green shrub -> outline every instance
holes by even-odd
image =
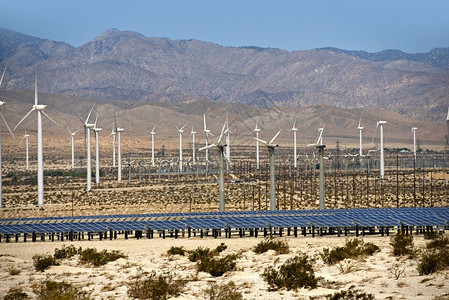
[[[434,273],[439,270],[445,269],[449,267],[449,248],[447,247],[449,240],[443,236],[439,236],[427,243],[426,247],[428,250],[422,254],[419,262],[417,267],[419,275],[426,275]]]
[[[46,281],[42,282],[38,288],[38,289],[34,291],[38,298],[42,300],[53,300],[58,299],[63,300],[67,299],[80,300],[84,300],[91,299],[89,293],[76,286],[64,281],[62,282],[58,282],[46,280]]]
[[[369,294],[355,290],[354,291],[354,286],[352,286],[347,290],[343,290],[335,293],[331,295],[327,295],[325,299],[332,300],[373,300],[376,298],[371,294]]]
[[[227,246],[223,243],[222,242],[219,246],[218,245],[214,251],[217,253],[220,253],[227,249]]]
[[[411,257],[413,257],[414,253],[415,253],[413,241],[413,236],[409,235],[405,235],[400,233],[391,237],[390,242],[390,244],[393,248],[393,255],[396,256],[403,256],[407,255]]]
[[[442,250],[446,248],[449,244],[449,239],[446,237],[439,235],[431,240],[431,241],[426,244],[427,249],[440,249]]]
[[[265,239],[257,244],[253,249],[254,252],[258,254],[267,252],[268,250],[272,250],[276,251],[276,254],[286,254],[290,252],[288,243],[284,240]]]
[[[210,274],[215,277],[221,276],[225,273],[229,271],[235,270],[236,266],[236,262],[237,256],[236,254],[231,254],[224,257],[220,258],[208,256],[203,258],[197,262],[197,270],[200,271],[206,272]]]
[[[23,292],[22,288],[14,287],[12,288],[10,288],[7,293],[4,297],[3,299],[6,300],[18,300],[29,299],[29,297],[27,293]]]
[[[49,268],[50,266],[55,265],[59,265],[53,256],[49,255],[41,255],[37,254],[33,256],[33,265],[37,271],[41,271],[42,272]]]
[[[372,255],[376,252],[380,251],[380,248],[376,245],[370,242],[366,243],[360,239],[347,239],[345,245],[342,247],[337,247],[331,250],[328,248],[324,248],[320,255],[324,262],[330,265],[334,264],[349,258],[357,258],[363,256],[368,256]]]
[[[206,299],[215,300],[242,300],[243,298],[242,293],[238,291],[237,292],[237,287],[233,281],[230,281],[230,282],[226,284],[224,283],[220,285],[221,284],[213,283],[210,286],[210,287],[205,290],[204,293]]]
[[[184,256],[186,251],[183,246],[179,247],[173,246],[168,250],[167,249],[167,254],[170,255],[180,255]]]
[[[80,262],[81,264],[85,264],[92,265],[96,267],[107,264],[109,262],[114,261],[120,258],[126,258],[128,257],[121,252],[122,251],[113,250],[110,252],[106,251],[108,250],[103,250],[99,252],[94,248],[88,248],[86,249],[81,251],[80,256]]]
[[[198,247],[197,249],[189,251],[188,259],[192,262],[195,262],[200,260],[205,257],[207,257],[209,256],[211,251],[210,250],[209,248]]]
[[[313,265],[314,261],[309,258],[307,254],[303,254],[289,259],[278,269],[271,267],[266,268],[261,276],[268,284],[270,290],[276,290],[282,288],[289,290],[301,288],[303,287],[312,289],[317,287],[318,279],[314,273]]]
[[[433,240],[439,237],[440,235],[441,234],[437,231],[427,231],[429,232],[424,232],[424,239],[428,239]]]
[[[65,246],[64,244],[61,249],[56,248],[55,250],[54,257],[55,259],[59,259],[70,258],[76,255],[81,253],[82,250],[80,246],[77,250],[73,245]]]
[[[187,281],[181,280],[175,280],[172,275],[167,274],[163,274],[157,275],[155,271],[151,272],[153,273],[139,272],[128,285],[128,289],[127,293],[129,297],[140,299],[167,299],[173,296],[179,296],[181,293]]]

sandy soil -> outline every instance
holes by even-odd
[[[344,246],[345,238],[331,237],[286,237],[291,250],[290,254],[276,255],[273,250],[263,254],[255,254],[251,249],[263,238],[237,238],[227,239],[223,238],[213,239],[209,238],[153,239],[102,241],[48,242],[0,244],[0,296],[3,297],[12,286],[19,286],[32,297],[36,297],[32,291],[32,285],[47,279],[58,281],[66,280],[90,292],[95,299],[127,299],[127,284],[140,268],[146,271],[170,272],[181,278],[189,280],[183,292],[177,299],[206,299],[204,291],[212,282],[223,283],[234,281],[245,299],[323,299],[327,295],[354,285],[358,290],[373,294],[376,299],[439,299],[449,299],[449,269],[427,276],[418,276],[417,260],[408,258],[397,258],[392,256],[389,237],[372,236],[363,238],[365,242],[371,242],[381,247],[381,251],[365,259],[354,261],[344,261],[340,268],[347,269],[351,266],[352,270],[343,274],[338,265],[331,266],[324,264],[319,255],[323,248]],[[266,267],[281,264],[287,259],[302,252],[316,258],[315,271],[317,276],[323,277],[317,289],[300,289],[296,291],[269,291],[267,285],[260,276]],[[101,267],[89,267],[79,264],[77,257],[60,261],[60,266],[52,266],[44,272],[34,271],[32,256],[36,254],[55,254],[53,249],[72,244],[76,247],[124,251],[128,258],[109,263]],[[223,242],[229,247],[222,254],[239,253],[240,257],[237,262],[237,270],[226,273],[221,277],[214,277],[204,272],[196,273],[195,264],[182,255],[167,256],[166,252],[172,246],[183,246],[190,251],[200,246],[214,248]],[[424,247],[426,240],[421,236],[414,236],[415,247]],[[391,268],[396,265],[405,272],[396,280]],[[11,267],[21,271],[16,275],[10,274]]]

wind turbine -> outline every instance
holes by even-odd
[[[255,136],[256,142],[256,167],[258,171],[260,166],[259,161],[259,140],[258,142],[259,136],[260,128],[257,127],[257,123],[256,121],[256,125],[254,130],[252,131],[256,133],[256,138]]]
[[[226,144],[221,144],[223,138],[226,133],[227,129],[227,122],[224,123],[220,136],[218,138],[217,144],[212,144],[199,149],[200,151],[204,150],[208,150],[208,149],[213,147],[217,147],[219,151],[219,211],[224,213],[225,209],[225,201],[224,178],[224,160],[225,158],[228,163],[230,166],[231,162],[228,156],[224,152],[224,147],[226,147]]]
[[[376,134],[377,129],[380,125],[380,178],[383,179],[384,179],[385,174],[384,169],[384,146],[383,129],[383,125],[384,125],[388,122],[386,121],[378,121],[376,126],[375,133],[373,137],[373,141]]]
[[[47,105],[38,104],[38,92],[37,88],[38,78],[38,67],[36,66],[35,91],[35,100],[34,104],[32,108],[20,121],[13,130],[15,130],[35,109],[37,111],[38,121],[38,140],[37,138],[38,146],[37,152],[38,168],[38,205],[44,205],[44,199],[43,166],[43,147],[42,124],[42,114],[55,124],[59,126],[56,122],[49,117],[44,111]]]
[[[318,150],[319,154],[320,174],[320,180],[319,201],[319,209],[321,210],[325,209],[325,199],[324,178],[324,165],[323,154],[325,146],[325,145],[322,144],[322,135],[324,130],[324,126],[323,128],[319,128],[319,134],[316,143],[307,145],[308,146],[315,146]]]
[[[359,122],[357,129],[359,130],[359,150],[360,162],[362,159],[362,132],[364,128],[364,127],[361,126],[361,119],[360,117]]]
[[[28,172],[29,168],[29,136],[31,135],[27,134],[26,129],[25,130],[24,138],[22,139],[25,139],[26,147],[26,169]]]
[[[274,149],[279,146],[277,145],[279,144],[274,144],[275,139],[276,139],[282,130],[282,129],[278,131],[278,132],[268,143],[265,141],[258,138],[254,138],[255,140],[260,142],[266,145],[269,153],[270,161],[270,210],[277,210],[276,205],[276,196],[275,175],[275,164]]]
[[[1,136],[1,121],[0,123],[0,208],[4,207],[2,205],[2,159]],[[0,111],[0,115],[4,122],[8,130],[14,138],[16,138],[15,137],[2,114]],[[0,79],[0,88],[4,78],[8,64],[6,64],[4,71],[1,78]],[[4,104],[5,106],[5,102],[1,101],[0,102],[0,106],[1,108]]]
[[[294,167],[296,170],[297,166],[297,132],[298,128],[296,128],[296,118],[295,120],[292,129],[289,130],[292,131],[293,131],[293,137],[294,157]]]
[[[412,127],[411,129],[413,136],[413,147],[414,159],[416,163],[416,133],[417,127]]]
[[[192,125],[191,135],[192,137],[192,163],[195,164],[196,164],[195,147],[195,138],[196,130],[195,132]]]
[[[80,130],[73,131],[75,132],[71,132],[67,127],[67,130],[71,136],[71,148],[72,164],[72,169],[76,168],[75,167],[75,163],[74,146],[74,137],[76,133],[77,132]]]
[[[179,170],[181,173],[183,169],[182,162],[182,134],[187,124],[185,124],[185,125],[180,128],[179,128],[175,125],[176,128],[178,133],[179,133]]]
[[[99,153],[99,132],[103,130],[102,129],[97,127],[98,113],[97,114],[95,121],[93,130],[95,134],[96,152],[96,184],[99,184],[100,182],[100,170],[99,166],[100,162]]]
[[[206,119],[205,114],[203,114],[204,126],[203,130],[205,133],[206,143],[205,147],[204,147],[206,151],[205,155],[206,165],[206,174],[208,171],[209,155],[208,148],[207,148],[209,144],[208,138],[210,133],[213,137],[213,134],[209,131],[211,130],[207,129],[206,123]]]
[[[122,173],[121,164],[121,132],[125,131],[123,130],[125,129],[117,126],[117,122],[114,115],[115,123],[115,129],[117,134],[118,150],[118,176],[117,180],[120,181],[122,180],[121,171]]]
[[[116,149],[115,145],[116,137],[116,131],[114,127],[113,128],[111,131],[110,135],[108,137],[112,135],[112,143],[113,147],[112,148],[113,164],[112,166],[115,167],[116,165],[116,155],[115,151]]]
[[[151,135],[152,151],[152,157],[151,161],[153,168],[155,165],[155,160],[154,143],[154,137],[156,133],[155,130],[155,125],[152,130],[149,132]]]
[[[230,131],[228,126],[229,124],[228,120],[228,116],[226,116],[226,134],[225,132],[226,138],[226,154],[229,159],[230,159],[230,135],[231,131]],[[227,160],[226,162],[226,166],[228,174],[230,170],[230,162],[229,164]]]
[[[86,191],[90,192],[92,188],[91,186],[92,180],[91,175],[92,171],[91,170],[91,145],[90,130],[95,128],[95,124],[93,123],[89,123],[90,116],[95,105],[96,104],[94,104],[89,112],[89,113],[86,119],[84,120],[80,117],[81,120],[84,124],[85,135],[87,155],[87,164],[86,168],[87,176],[87,184]]]

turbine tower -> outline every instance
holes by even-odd
[[[90,192],[92,188],[91,185],[92,181],[91,174],[92,176],[91,164],[92,166],[91,159],[91,143],[90,130],[94,128],[96,124],[92,123],[89,123],[90,116],[95,105],[96,104],[94,104],[91,109],[85,121],[81,117],[80,118],[84,125],[87,156],[87,163],[86,167],[87,183],[86,191]]]
[[[268,149],[270,160],[270,210],[277,210],[276,205],[276,196],[275,175],[275,164],[274,149],[279,146],[277,145],[279,144],[274,144],[275,139],[276,139],[282,130],[282,129],[278,131],[278,133],[267,143],[266,141],[256,138],[254,138],[255,140],[260,142],[266,145]]]
[[[122,180],[121,171],[122,173],[121,162],[121,132],[125,131],[124,130],[124,128],[119,127],[118,128],[116,118],[115,121],[115,126],[117,135],[118,151],[118,176],[117,180],[120,181]]]
[[[196,164],[195,147],[195,138],[196,130],[195,132],[192,125],[191,135],[192,137],[192,163],[195,164]]]
[[[3,206],[2,201],[2,157],[2,150],[1,145],[2,147],[1,140],[1,121],[0,124],[0,208],[4,207]],[[4,122],[8,130],[14,138],[16,138],[15,137],[2,114],[0,111],[0,115]],[[0,79],[0,88],[4,78],[8,64],[6,64],[4,71],[1,78]],[[5,102],[1,101],[0,102],[0,106],[1,108],[4,104],[5,106]]]
[[[224,160],[225,158],[228,163],[230,166],[231,162],[228,156],[224,152],[224,147],[226,147],[226,144],[221,144],[223,138],[226,133],[227,129],[227,122],[224,123],[221,133],[218,139],[217,144],[212,144],[199,149],[200,151],[204,150],[208,150],[208,149],[213,147],[217,147],[219,151],[219,211],[224,213],[225,209],[225,200],[224,177]]]
[[[100,166],[99,149],[99,132],[103,130],[102,129],[97,127],[98,113],[97,114],[95,121],[93,130],[95,134],[96,152],[96,184],[99,184],[100,182],[100,171],[99,164]]]
[[[294,167],[296,170],[297,166],[297,132],[298,128],[296,128],[296,118],[295,120],[292,129],[289,130],[292,131],[293,131],[293,138],[294,156]]]
[[[416,146],[416,133],[417,127],[412,127],[411,129],[413,137],[413,151],[415,163],[416,163],[416,149],[417,151]]]
[[[25,139],[26,147],[26,170],[29,171],[29,136],[31,135],[27,134],[26,129],[25,130],[24,138],[22,139]]]
[[[116,131],[114,127],[111,131],[110,135],[109,136],[113,135],[112,136],[112,152],[113,162],[112,166],[115,167],[116,165],[116,154],[115,150],[116,150],[115,144],[116,138]]]
[[[78,133],[78,130],[77,130],[73,132],[72,132],[67,128],[68,131],[71,137],[71,151],[72,161],[71,168],[74,169],[75,167],[75,163],[74,146],[74,137],[77,131]]]
[[[155,165],[155,160],[154,143],[154,137],[156,133],[155,130],[155,125],[152,130],[149,132],[151,135],[152,151],[152,156],[151,161],[153,168]]]
[[[364,127],[361,126],[361,119],[360,117],[359,122],[357,129],[359,130],[359,152],[360,162],[362,159],[362,132],[364,128]]]
[[[324,177],[324,165],[323,154],[325,146],[325,145],[322,144],[322,135],[324,130],[324,126],[323,128],[319,128],[319,134],[316,143],[307,145],[308,146],[315,146],[318,150],[319,154],[320,174],[320,183],[319,188],[320,186],[319,193],[319,209],[323,210],[324,208],[325,210],[325,198]]]
[[[252,131],[256,133],[256,138],[255,136],[256,142],[256,167],[258,171],[260,166],[259,161],[259,143],[258,138],[259,140],[259,134],[260,130],[257,126],[257,122],[256,121],[256,125],[254,130]]]
[[[38,147],[37,151],[38,169],[38,205],[44,205],[44,194],[43,171],[43,148],[42,125],[42,114],[55,124],[59,126],[56,122],[49,117],[44,111],[47,105],[38,104],[38,92],[37,88],[38,78],[38,67],[36,66],[35,91],[35,99],[33,107],[22,119],[16,126],[14,129],[15,130],[35,109],[37,111],[38,123]]]
[[[388,122],[386,121],[378,121],[377,123],[376,130],[379,125],[380,127],[380,178],[383,179],[384,179],[385,175],[384,166],[384,144],[383,129],[383,125],[384,125]]]
[[[183,169],[182,164],[183,160],[182,153],[182,134],[187,124],[185,124],[185,125],[180,128],[179,128],[175,125],[176,128],[178,133],[179,133],[179,170],[181,173]]]

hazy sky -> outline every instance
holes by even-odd
[[[161,1],[141,0],[136,1],[94,0],[0,0],[0,27],[39,37],[65,42],[74,46],[80,46],[105,31],[112,28],[135,31],[149,37],[167,37],[173,39],[197,39],[227,46],[253,46],[279,48],[289,50],[303,50],[324,47],[336,47],[349,50],[365,50],[371,52],[387,49],[398,49],[409,53],[426,52],[436,47],[449,47],[449,0],[330,0],[280,0],[276,1],[256,0],[165,0]]]

